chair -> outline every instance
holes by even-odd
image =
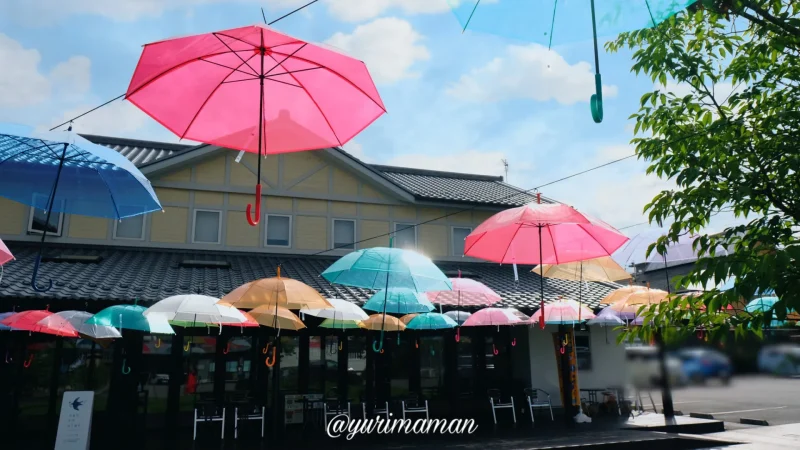
[[[265,412],[265,406],[259,406],[255,403],[243,403],[236,406],[235,409],[234,438],[238,440],[239,421],[260,420],[261,422],[261,437],[264,438]]]
[[[418,396],[413,395],[408,398],[401,401],[402,413],[403,420],[405,419],[407,413],[414,413],[425,414],[426,419],[430,418],[429,417],[428,402],[425,400],[421,402]]]
[[[534,409],[549,409],[552,422],[554,419],[550,395],[549,393],[541,389],[535,388],[525,388],[524,392],[529,408],[532,424],[534,421]]]
[[[373,407],[373,414],[376,416],[385,415],[387,421],[390,417],[389,408],[389,402],[387,401],[384,402],[376,401]],[[362,410],[363,418],[367,418],[367,410],[366,403],[362,401],[361,406],[362,404]]]
[[[327,429],[329,418],[333,418],[340,415],[346,415],[349,419],[351,416],[351,406],[350,402],[344,402],[337,399],[326,399],[323,403],[323,408],[324,420],[326,429]]]
[[[197,430],[197,424],[200,422],[221,422],[221,438],[224,439],[225,432],[226,408],[218,405],[212,402],[207,403],[197,404],[194,410],[193,440],[196,440]]]
[[[514,424],[517,424],[514,400],[513,395],[510,399],[510,402],[502,402],[501,393],[500,389],[489,389],[487,393],[488,393],[489,398],[493,416],[494,424],[497,424],[496,414],[496,410],[501,409],[511,409]]]

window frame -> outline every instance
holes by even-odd
[[[201,208],[193,208],[191,240],[192,244],[217,245],[222,245],[222,210],[207,209]],[[216,242],[198,242],[196,239],[197,212],[212,212],[218,214],[218,233]]]
[[[342,251],[353,251],[357,250],[357,246],[356,242],[358,233],[357,228],[357,219],[337,218],[332,218],[331,223],[331,248],[335,250]],[[335,236],[335,228],[336,222],[353,222],[353,235],[352,248],[340,247],[336,247]]]
[[[454,241],[455,233],[454,234],[455,229],[466,229],[470,231],[467,235],[471,234],[474,229],[473,227],[461,226],[453,225],[455,226],[451,226],[451,255],[454,256],[459,256],[457,257],[465,256],[462,250],[462,254],[457,254],[455,251]],[[463,250],[463,245],[462,248]]]
[[[142,222],[141,233],[140,237],[136,238],[126,237],[121,237],[117,235],[117,229],[118,225],[121,221],[126,219],[117,220],[113,220],[114,224],[112,235],[112,239],[117,240],[142,241],[145,239],[145,233],[147,217],[147,214],[141,214]],[[136,217],[135,215],[131,217]],[[125,219],[132,218],[129,217]]]
[[[398,225],[401,225],[405,227],[412,226],[414,233],[414,246],[413,250],[419,250],[418,233],[418,226],[416,223],[398,222],[393,222],[393,236],[397,238],[397,231]],[[396,246],[398,249],[402,247]]]
[[[578,338],[581,338],[581,340],[586,339],[587,347],[588,351],[579,353],[586,359],[587,367],[580,368],[579,370],[592,371],[594,367],[593,360],[592,342],[591,333],[587,332],[581,332],[580,334],[576,333],[575,336],[575,349],[576,367],[578,363],[579,352],[577,348],[578,346]]]
[[[32,228],[33,224],[33,220],[36,208],[30,205],[27,229],[27,234],[43,234],[43,231],[34,229]],[[64,212],[58,212],[59,215],[57,228],[57,232],[47,232],[47,236],[54,236],[61,237],[63,234],[64,216]],[[46,197],[43,195],[34,193],[32,198],[41,197]],[[45,223],[45,227],[48,225]],[[63,201],[62,204],[63,207]]]
[[[287,248],[291,249],[293,246],[293,216],[286,214],[280,214],[267,213],[265,216],[264,239],[264,246],[272,248]],[[269,220],[270,216],[277,217],[285,217],[289,219],[288,228],[288,245],[281,245],[269,244],[268,240]]]

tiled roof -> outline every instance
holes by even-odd
[[[377,165],[370,165],[391,181],[410,192],[416,197],[431,200],[442,200],[454,202],[477,203],[511,206],[520,206],[535,201],[535,196],[505,183],[502,177],[494,176],[477,175]]]
[[[94,143],[108,147],[118,152],[124,156],[138,167],[142,167],[152,163],[185,153],[194,149],[205,147],[207,144],[195,145],[176,144],[123,138],[121,138],[82,134],[81,136]]]
[[[0,283],[0,299],[31,299],[96,300],[151,303],[176,294],[195,293],[220,297],[242,284],[259,278],[275,276],[277,264],[281,264],[283,276],[298,279],[313,287],[327,297],[341,298],[361,304],[368,298],[370,291],[331,284],[318,275],[335,261],[336,257],[186,251],[49,244],[45,256],[77,257],[74,262],[42,262],[38,279],[41,284],[53,279],[53,288],[45,293],[37,293],[29,286],[38,245],[30,243],[6,242],[17,258],[4,266],[4,275]],[[486,263],[446,263],[437,264],[449,276],[456,276],[458,269],[462,270],[462,276],[478,280],[495,290],[504,300],[496,306],[514,307],[529,313],[539,305],[539,276],[530,272],[531,266],[518,267],[519,282],[514,282],[512,267]],[[578,300],[579,283],[545,278],[545,298],[549,302],[561,296]],[[583,290],[583,301],[594,308],[608,292],[619,286],[610,284],[587,283]],[[184,264],[189,260],[229,263],[231,267],[188,267]],[[86,259],[93,256],[102,258],[98,263]]]

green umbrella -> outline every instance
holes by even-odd
[[[91,324],[114,327],[120,329],[128,329],[157,334],[176,334],[165,317],[154,315],[146,316],[142,314],[147,309],[137,305],[115,305],[104,309],[88,319],[86,323]]]
[[[357,320],[338,320],[329,318],[324,320],[318,327],[326,328],[343,330],[348,329],[357,329],[362,328],[361,321]]]

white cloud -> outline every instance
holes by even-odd
[[[525,98],[540,101],[554,100],[562,104],[569,105],[581,102],[588,102],[594,91],[594,73],[588,62],[570,64],[556,52],[538,44],[532,44],[525,46],[512,45],[508,47],[504,56],[495,58],[483,67],[477,68],[462,77],[453,85],[447,89],[447,93],[458,99],[479,102],[492,102],[520,98]],[[616,97],[617,87],[613,85],[603,85],[603,93],[604,97]]]
[[[505,152],[499,151],[487,151],[470,150],[462,152],[447,154],[398,154],[384,163],[388,165],[403,167],[452,172],[498,176],[504,176],[504,168],[502,161],[507,158]]]
[[[178,138],[162,127],[130,102],[119,100],[106,105],[101,109],[88,114],[74,121],[73,126],[74,131],[81,134],[90,134],[169,142],[177,142]],[[50,119],[47,123],[39,124],[38,130],[45,130],[75,117],[93,108],[97,104],[81,104],[63,112],[58,117]],[[193,141],[181,141],[190,144]]]
[[[369,157],[365,154],[363,146],[359,143],[354,141],[350,141],[341,148],[353,157],[357,158],[363,162],[368,162]]]
[[[416,62],[429,60],[430,56],[427,48],[419,42],[424,38],[407,21],[392,17],[380,18],[366,24],[360,25],[350,34],[338,32],[329,38],[326,43],[342,50],[347,53],[364,61],[368,67],[375,82],[379,84],[390,84],[405,79],[418,77],[419,73],[412,70]]]
[[[73,56],[67,60],[56,65],[51,71],[50,76],[57,95],[61,95],[67,97],[79,98],[89,92],[91,85],[91,61],[88,57],[82,56]]]
[[[355,22],[367,20],[375,18],[388,11],[397,10],[402,11],[405,15],[422,14],[432,14],[441,13],[451,10],[446,0],[371,0],[367,1],[361,0],[326,0],[330,14],[339,19],[344,21]]]
[[[0,70],[0,107],[16,108],[38,104],[48,99],[50,95],[50,82],[39,70],[39,64],[42,57],[37,49],[26,49],[18,42],[3,34],[0,34],[0,60],[5,62]]]

